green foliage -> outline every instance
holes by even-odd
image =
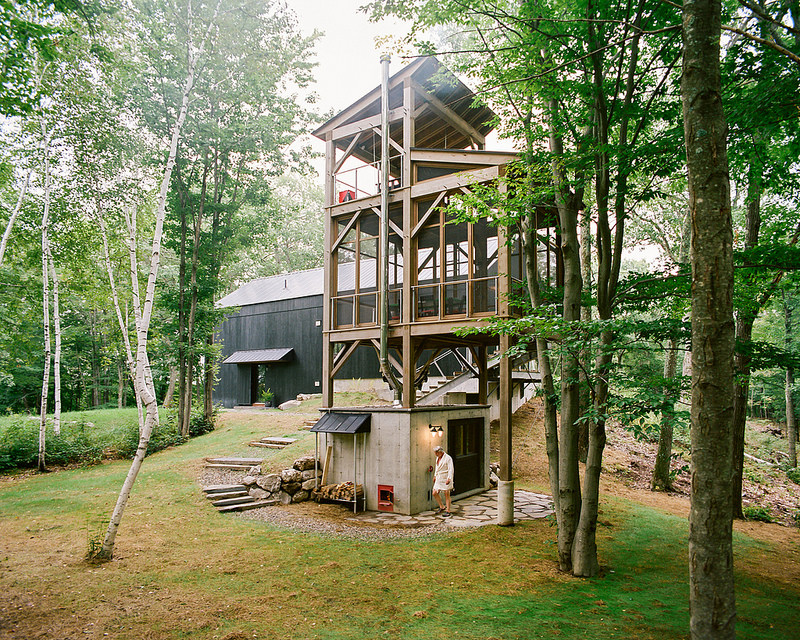
[[[800,485],[800,468],[793,468],[787,469],[786,474],[789,479],[796,484]]]
[[[47,426],[45,439],[46,445],[46,463],[54,465],[65,465],[77,463],[94,464],[102,460],[104,447],[92,437],[92,425],[85,421],[62,423],[60,436],[54,435],[51,422]],[[38,458],[39,420],[28,416],[15,416],[0,433],[0,471],[18,468],[28,468],[37,466]]]
[[[743,513],[746,519],[763,522],[773,522],[774,519],[769,508],[765,506],[749,505],[743,507]]]

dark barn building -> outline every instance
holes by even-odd
[[[218,380],[214,390],[214,401],[228,408],[263,401],[265,389],[273,391],[275,405],[295,398],[300,393],[316,393],[321,391],[322,361],[323,268],[257,279],[244,285],[219,301],[218,307],[233,309],[222,324],[216,340],[223,345]],[[380,378],[380,372],[373,348],[363,346],[343,368],[343,378]]]

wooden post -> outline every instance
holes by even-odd
[[[483,405],[488,403],[488,373],[487,350],[487,346],[481,346],[477,348],[478,356],[478,360],[477,364],[479,372],[478,383],[478,403]]]
[[[514,524],[514,486],[512,476],[512,434],[511,423],[512,419],[511,394],[511,360],[507,357],[502,357],[499,364],[500,380],[499,396],[500,416],[500,463],[498,489],[498,525],[507,526]],[[500,335],[500,350],[502,355],[506,354],[510,346],[510,338],[506,335]]]

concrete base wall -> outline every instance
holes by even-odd
[[[355,435],[341,434],[319,434],[320,457],[324,460],[326,447],[330,444],[333,448],[327,479],[328,484],[355,480],[364,486],[367,510],[378,510],[378,485],[391,485],[394,492],[393,512],[410,515],[433,508],[434,504],[431,494],[433,479],[432,468],[435,463],[434,447],[440,444],[447,450],[449,419],[480,418],[484,421],[480,491],[489,488],[489,407],[477,405],[461,406],[437,406],[408,409],[398,408],[348,408],[323,410],[340,413],[371,413],[371,429],[369,433]],[[431,435],[430,424],[443,426],[443,437]],[[462,495],[473,495],[475,489]]]

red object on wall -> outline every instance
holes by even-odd
[[[393,512],[394,500],[394,496],[393,485],[382,485],[378,484],[378,511]]]
[[[338,195],[338,202],[341,203],[350,201],[355,199],[355,192],[352,190],[346,190],[344,191],[340,191]]]

